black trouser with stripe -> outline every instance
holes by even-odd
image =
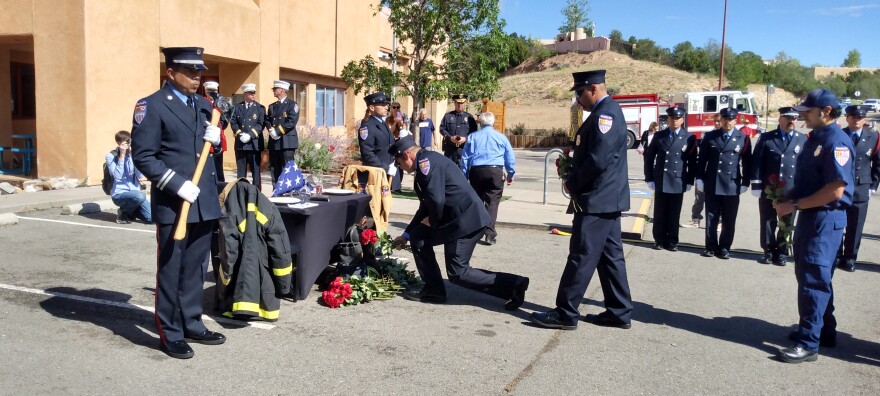
[[[663,246],[670,246],[679,244],[679,220],[682,207],[683,193],[671,193],[655,192],[654,209],[653,236],[656,244]]]
[[[225,177],[223,165],[223,151],[215,151],[212,155],[215,164],[216,174],[216,178],[218,182],[225,182]]]
[[[261,192],[261,182],[260,169],[261,153],[260,151],[246,150],[235,150],[237,173],[237,178],[245,178],[247,174],[247,167],[250,166],[252,175],[252,182]]]
[[[203,286],[211,248],[211,238],[216,222],[212,220],[189,224],[186,237],[180,241],[173,240],[175,224],[157,224],[158,257],[155,298],[155,316],[161,343],[167,343],[183,340],[185,335],[204,332],[206,328],[201,319],[203,308]]]
[[[486,229],[485,235],[492,240],[497,237],[497,232],[495,228],[499,204],[502,196],[504,185],[504,176],[502,166],[496,166],[471,166],[468,171],[468,177],[469,183],[486,206],[490,216],[490,221]]]
[[[863,202],[854,202],[846,210],[847,224],[839,254],[839,257],[843,260],[847,260],[856,261],[858,254],[868,209],[868,201]]]
[[[721,249],[730,250],[734,238],[736,221],[740,199],[739,195],[720,195],[705,193],[706,217],[705,245],[707,250],[717,253]],[[718,231],[719,220],[722,226],[721,234],[719,240]]]
[[[771,200],[761,196],[758,201],[759,205],[760,237],[760,244],[765,254],[770,254],[774,257],[785,256],[789,254],[789,248],[786,243],[782,229],[778,228],[779,222],[776,211]],[[782,217],[782,221],[789,226],[793,226],[794,214]]]

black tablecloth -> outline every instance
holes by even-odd
[[[293,291],[299,301],[306,298],[315,282],[321,273],[329,264],[332,248],[341,241],[348,227],[357,222],[363,217],[367,210],[370,199],[370,195],[356,194],[342,196],[330,196],[330,202],[314,201],[318,206],[303,209],[291,208],[284,204],[276,204],[284,222],[291,244],[297,244],[300,248],[295,276],[296,280]]]

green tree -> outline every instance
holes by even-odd
[[[744,51],[733,58],[725,67],[726,70],[725,75],[730,82],[731,86],[736,89],[746,89],[748,84],[759,83],[764,83],[764,70],[765,66],[761,57],[753,52],[748,51]]]
[[[880,73],[876,72],[872,73],[863,70],[859,70],[848,74],[845,79],[847,87],[845,92],[834,92],[840,95],[846,94],[851,95],[856,91],[860,91],[860,99],[870,98],[874,98],[880,95]]]
[[[609,33],[609,39],[615,41],[620,41],[620,42],[624,41],[622,37],[622,33],[620,30],[614,29]]]
[[[560,33],[574,32],[578,27],[582,27],[586,29],[590,22],[588,15],[590,10],[588,0],[567,0],[566,6],[561,10],[564,18],[564,22],[559,28]]]
[[[466,77],[471,88],[466,93],[488,91],[480,87],[497,87],[497,70],[488,71],[483,69],[492,63],[487,59],[499,59],[495,51],[506,51],[506,46],[499,43],[498,37],[502,35],[503,20],[499,20],[499,0],[381,0],[373,7],[375,15],[386,8],[391,11],[388,19],[397,38],[401,43],[393,57],[396,61],[407,60],[409,68],[392,74],[393,85],[401,88],[399,94],[413,97],[414,110],[426,100],[444,98],[448,96],[450,85],[460,86],[462,78],[458,73],[471,73]],[[373,83],[384,80],[376,75],[385,73],[386,67],[370,68],[363,67],[364,60],[346,63],[342,78],[357,94],[376,88]],[[474,50],[465,47],[479,47],[485,56],[469,68],[464,66],[465,52]],[[490,36],[490,41],[486,43],[476,41],[479,36]]]
[[[654,41],[649,39],[638,39],[635,43],[632,56],[635,59],[649,61],[662,64],[670,65],[673,63],[670,51],[666,48],[658,47]]]
[[[847,93],[848,89],[848,85],[844,78],[839,75],[832,75],[824,78],[820,81],[820,85],[825,88],[830,90],[838,95],[843,95]]]
[[[861,57],[860,53],[857,49],[853,49],[848,52],[847,58],[843,62],[842,67],[851,67],[856,68],[860,67],[861,63]]]

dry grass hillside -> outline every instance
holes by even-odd
[[[572,95],[568,90],[572,83],[571,72],[594,69],[607,69],[606,81],[608,86],[616,88],[620,94],[657,93],[664,97],[669,93],[714,90],[717,86],[717,76],[693,74],[649,62],[635,60],[626,55],[605,51],[586,54],[569,53],[555,56],[540,62],[530,59],[506,73],[500,80],[501,87],[494,100],[507,100],[506,127],[510,128],[522,122],[528,129],[567,127]],[[779,107],[796,103],[797,99],[794,95],[777,88],[771,98],[770,109],[774,110]],[[766,106],[765,85],[753,84],[748,89],[756,94],[759,107]]]

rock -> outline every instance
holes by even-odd
[[[49,188],[54,190],[67,189],[72,189],[77,187],[81,182],[77,179],[68,179],[64,177],[57,178],[53,178],[48,181]]]
[[[25,192],[33,192],[42,191],[42,187],[38,190],[36,186],[33,184],[26,184],[23,190]]]
[[[16,192],[16,188],[12,185],[10,183],[4,182],[0,184],[0,195],[11,194],[17,193]]]
[[[0,213],[0,226],[5,226],[18,224],[18,219],[16,214],[12,213]]]

